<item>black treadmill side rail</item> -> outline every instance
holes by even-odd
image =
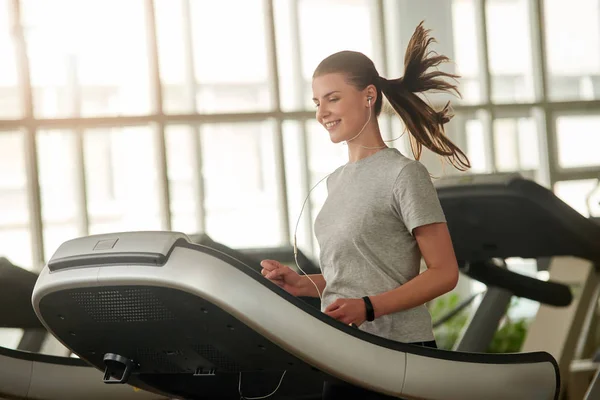
[[[440,184],[436,187],[439,199],[445,214],[457,257],[460,262],[484,261],[494,258],[507,258],[511,257],[534,258],[560,256],[574,256],[589,260],[600,265],[600,225],[580,214],[547,189],[532,181],[518,177],[505,181],[480,182],[473,184]]]
[[[522,275],[495,265],[490,261],[468,263],[460,270],[473,279],[483,283],[488,286],[498,287],[510,291],[514,296],[526,298],[545,304],[560,307],[568,306],[572,301],[573,297],[570,288],[566,285],[557,282],[545,281]]]

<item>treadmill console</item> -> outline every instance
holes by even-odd
[[[75,239],[63,243],[54,254],[48,263],[49,272],[53,272],[73,268],[106,266],[122,264],[160,266],[164,265],[175,243],[181,239],[189,241],[188,237],[183,233],[173,232],[149,231],[145,232],[127,232],[93,235]]]

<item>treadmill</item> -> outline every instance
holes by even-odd
[[[524,297],[546,304],[558,307],[568,306],[573,298],[569,287],[560,283],[540,280],[509,271],[504,260],[511,257],[541,259],[558,256],[573,256],[594,262],[600,267],[600,225],[580,214],[558,198],[549,190],[517,174],[505,174],[477,175],[444,178],[436,183],[437,193],[444,211],[458,262],[463,273],[487,285],[488,289],[478,309],[457,346],[457,351],[484,352],[489,344],[512,296]]]
[[[130,386],[114,386],[104,385],[101,381],[102,373],[81,359],[40,354],[36,352],[41,346],[46,331],[34,312],[31,303],[31,295],[38,276],[34,273],[15,266],[5,258],[0,258],[0,328],[20,328],[26,331],[16,350],[0,347],[0,399],[45,399],[78,400],[82,399],[103,400],[107,399],[120,400],[151,400],[166,399],[166,397],[149,392],[138,390]]]
[[[483,354],[455,352],[410,345],[385,339],[346,325],[327,316],[311,305],[289,294],[262,276],[259,265],[249,265],[224,251],[191,242],[185,234],[173,232],[122,232],[84,237],[62,243],[40,274],[32,296],[32,303],[37,316],[51,334],[81,358],[104,373],[103,381],[109,386],[129,384],[142,389],[185,399],[235,399],[267,396],[271,399],[320,398],[323,379],[337,379],[391,396],[424,399],[557,399],[560,386],[559,368],[553,357],[546,352],[507,354]]]
[[[474,352],[484,352],[490,344],[496,330],[513,296],[525,297],[556,308],[570,305],[573,298],[569,287],[557,282],[546,282],[509,271],[504,260],[511,257],[538,259],[538,265],[551,257],[570,256],[586,260],[595,266],[597,272],[600,267],[600,224],[598,220],[584,217],[561,200],[549,190],[517,174],[474,175],[444,178],[436,183],[437,193],[446,216],[454,247],[462,272],[486,284],[488,288],[481,303],[455,347],[457,351]],[[592,381],[585,398],[593,399],[600,394],[600,369]]]

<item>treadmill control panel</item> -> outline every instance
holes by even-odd
[[[144,232],[127,232],[93,235],[71,240],[61,244],[48,263],[49,272],[54,272],[67,269],[96,266],[117,265],[139,265],[162,266],[166,262],[175,243],[179,240],[190,241],[184,233],[164,231],[146,231]]]

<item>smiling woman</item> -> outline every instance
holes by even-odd
[[[445,135],[444,126],[451,119],[449,103],[440,111],[435,110],[417,95],[432,90],[457,93],[456,85],[443,79],[457,77],[438,70],[427,72],[448,59],[427,49],[432,40],[422,23],[416,28],[406,50],[404,78],[388,80],[380,76],[373,62],[361,52],[343,51],[332,54],[319,63],[313,75],[312,87],[317,121],[328,131],[331,142],[348,144],[348,162],[327,176],[327,197],[315,221],[314,229],[320,250],[319,258],[322,274],[301,276],[276,260],[262,260],[263,275],[293,295],[320,297],[322,311],[332,318],[365,331],[392,340],[436,348],[431,319],[425,304],[455,287],[458,279],[458,267],[444,215],[427,169],[418,161],[424,147],[445,158],[460,171],[470,168],[469,158]],[[414,160],[403,155],[395,148],[388,148],[382,137],[377,119],[382,109],[384,95],[404,123],[410,135]],[[351,398],[385,399],[389,397],[337,382],[326,382],[322,397],[327,400]],[[420,274],[420,259],[425,261],[427,270]]]

